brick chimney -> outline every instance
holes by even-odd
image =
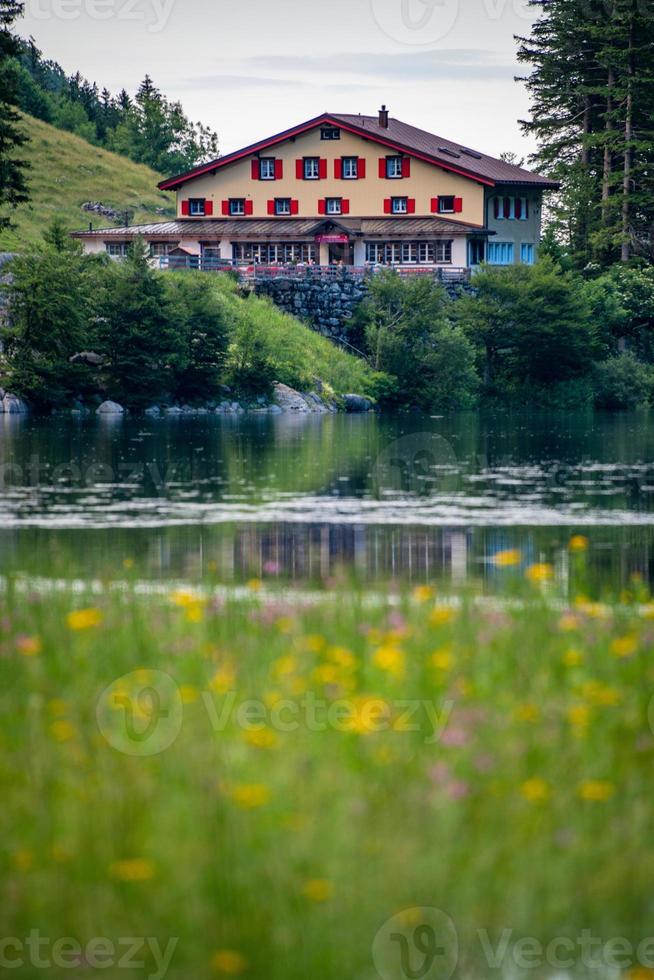
[[[379,124],[380,128],[387,129],[389,128],[389,111],[386,106],[387,105],[383,105],[379,111]]]

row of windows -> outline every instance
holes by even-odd
[[[222,202],[222,216],[238,217],[252,216],[254,212],[253,203],[250,199],[234,198]],[[416,213],[416,199],[398,196],[387,199],[384,203],[384,213],[399,215]],[[341,197],[330,197],[318,201],[318,214],[341,215],[348,214],[350,210],[350,201]],[[299,202],[289,198],[276,198],[268,202],[267,213],[273,216],[291,216],[299,213]],[[460,212],[463,208],[463,199],[452,196],[442,196],[431,200],[431,213],[448,214]],[[192,216],[206,216],[208,202],[202,199],[190,199],[188,213]]]
[[[519,197],[508,196],[493,198],[493,215],[496,220],[522,220],[526,221],[529,217],[529,209],[530,203],[528,197]]]
[[[272,157],[262,157],[252,159],[252,180],[272,181],[284,179],[284,160]],[[379,177],[383,179],[403,179],[411,176],[411,158],[399,155],[391,155],[379,159]],[[334,160],[334,175],[335,179],[353,180],[364,179],[366,175],[366,159],[355,156],[343,156]],[[329,163],[327,159],[315,156],[307,156],[296,161],[296,178],[302,180],[316,180],[327,179]]]
[[[452,263],[452,240],[438,240],[431,242],[398,242],[384,243],[370,242],[366,243],[366,262],[377,264],[421,264]]]
[[[487,247],[487,263],[495,265],[510,265],[514,264],[515,258],[515,245],[511,242],[499,242],[489,241]],[[522,264],[531,265],[535,263],[535,247],[534,243],[520,243],[520,261]]]
[[[278,263],[291,264],[300,262],[309,263],[316,263],[318,258],[318,248],[315,244],[299,243],[281,243],[277,244],[261,243],[233,243],[233,259],[237,261],[267,264]],[[210,251],[217,251],[219,256],[220,249],[214,250],[205,248],[203,253],[206,257]]]

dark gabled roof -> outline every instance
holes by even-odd
[[[488,186],[507,184],[538,187],[542,189],[558,189],[558,184],[550,179],[422,130],[390,117],[388,128],[381,126],[378,116],[368,116],[333,113],[325,113],[270,137],[161,182],[157,186],[162,190],[175,190],[191,179],[217,170],[327,123],[340,127],[390,149],[410,155]]]
[[[478,225],[433,216],[387,217],[372,217],[358,218],[284,218],[258,219],[254,218],[198,220],[189,219],[117,228],[110,228],[73,232],[72,237],[82,239],[122,239],[142,236],[149,239],[172,240],[194,239],[200,241],[223,239],[232,236],[275,240],[282,234],[287,239],[291,236],[306,238],[314,236],[326,225],[335,225],[354,236],[405,236],[410,235],[429,236],[480,234],[489,234],[488,230]]]

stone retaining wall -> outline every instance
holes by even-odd
[[[256,279],[255,290],[257,295],[268,296],[280,309],[310,323],[317,332],[338,340],[347,340],[346,324],[352,317],[355,309],[366,296],[368,291],[367,280],[351,275],[345,271],[332,276],[316,277],[310,273],[300,277],[273,276]]]

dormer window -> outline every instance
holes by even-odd
[[[333,127],[323,127],[321,131],[321,139],[324,141],[329,141],[340,140],[341,136],[341,132],[339,128]]]

